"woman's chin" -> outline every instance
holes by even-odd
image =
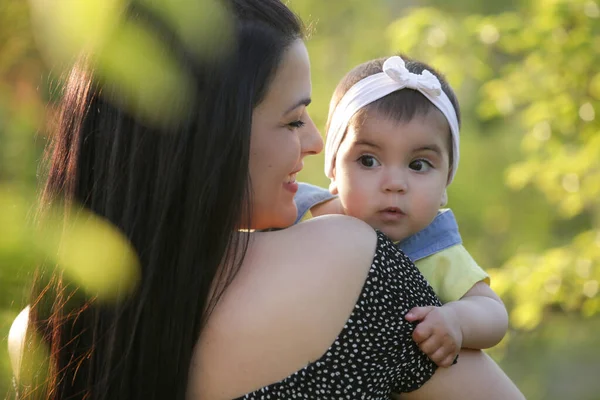
[[[288,218],[282,218],[272,224],[272,228],[278,229],[282,229],[287,228],[293,225],[295,221],[296,217],[295,213],[292,217]]]
[[[296,219],[297,215],[297,208],[294,202],[292,205],[288,207],[282,208],[276,212],[272,212],[268,214],[269,218],[265,220],[257,230],[276,229],[281,229],[289,227],[293,225]]]

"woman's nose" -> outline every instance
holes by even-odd
[[[305,126],[303,127],[300,139],[301,141],[301,150],[303,155],[311,155],[320,153],[323,149],[323,140],[319,132],[314,123],[309,116]]]

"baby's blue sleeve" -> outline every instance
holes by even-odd
[[[336,196],[331,194],[328,190],[317,186],[306,183],[299,183],[299,188],[295,195],[294,199],[297,207],[297,216],[295,224],[301,221],[304,216],[312,207],[325,201],[335,198]]]
[[[457,223],[454,215],[450,209],[445,209],[439,211],[432,223],[422,230],[401,241],[398,245],[413,262],[432,255],[457,244],[462,244],[462,239],[459,232]]]

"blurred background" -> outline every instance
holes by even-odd
[[[510,0],[485,2],[473,0],[347,0],[341,1],[291,0],[287,3],[304,19],[310,33],[307,43],[311,58],[313,81],[311,116],[322,130],[325,124],[329,99],[339,79],[353,66],[373,58],[403,53],[426,62],[445,74],[459,96],[462,110],[461,159],[457,176],[449,191],[449,206],[454,210],[466,246],[492,277],[492,285],[509,307],[511,327],[503,343],[489,351],[530,400],[563,399],[600,400],[600,137],[600,87],[600,5],[595,0]],[[10,391],[11,373],[6,348],[9,325],[26,303],[27,286],[33,265],[49,247],[36,243],[26,225],[33,215],[36,194],[43,176],[43,149],[47,141],[64,72],[56,62],[56,53],[66,59],[81,43],[74,43],[73,38],[91,36],[96,39],[116,21],[110,16],[126,1],[68,0],[1,0],[0,5],[0,398]],[[156,87],[143,90],[166,90],[186,86],[152,44],[150,36],[128,35],[137,40],[122,40],[112,56],[129,55],[127,66],[107,62],[107,79],[136,84],[153,81]],[[175,23],[187,17],[187,23],[180,26],[187,34],[210,35],[202,7],[215,7],[209,0],[139,0],[180,6],[180,15],[167,5],[162,10]],[[327,187],[320,156],[309,158],[300,179]],[[39,16],[50,18],[64,30],[58,35],[44,29]]]

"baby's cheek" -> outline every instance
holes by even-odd
[[[356,195],[351,198],[349,198],[347,203],[346,210],[347,215],[355,217],[368,222],[370,215],[371,208],[369,205],[368,198],[360,195]]]

